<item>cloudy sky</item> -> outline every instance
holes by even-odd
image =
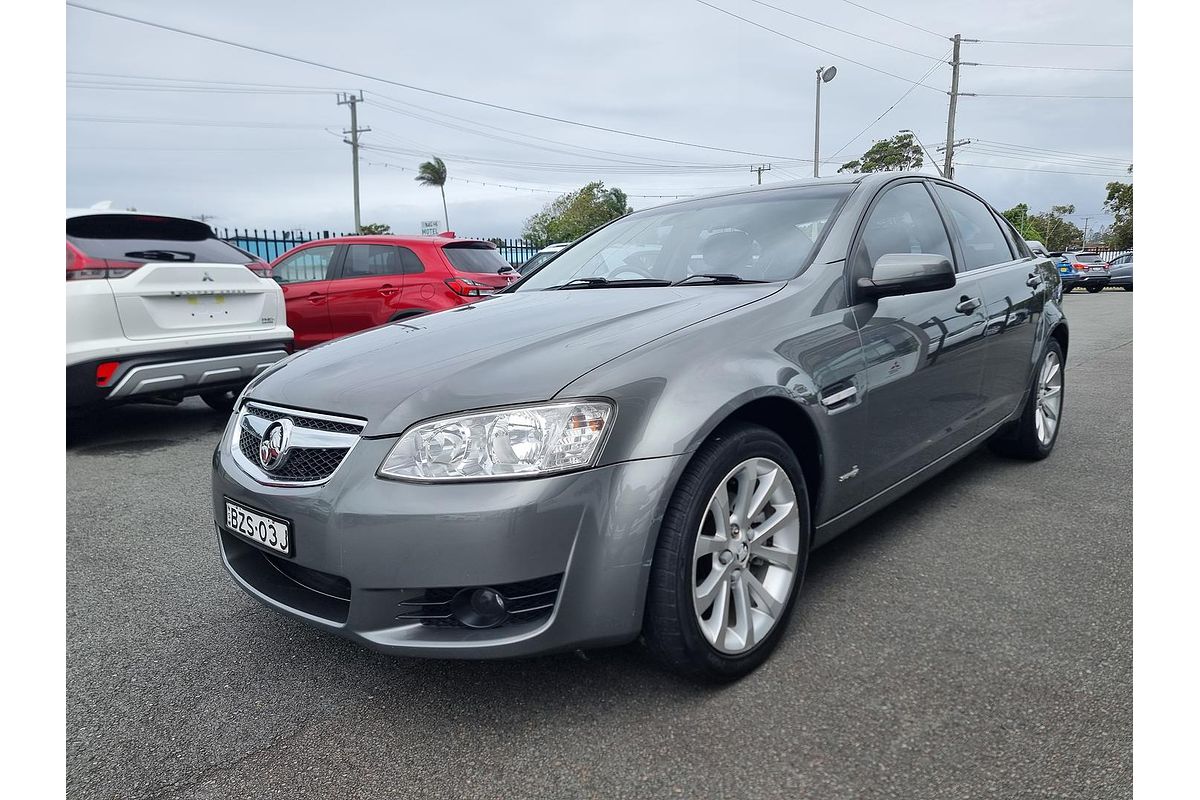
[[[1121,178],[1132,154],[1130,47],[1097,46],[1131,42],[1131,9],[1128,0],[968,2],[961,0],[825,0],[821,4],[782,0],[613,0],[569,3],[550,0],[447,0],[437,3],[283,1],[167,3],[144,0],[70,0],[83,5],[326,65],[313,66],[70,7],[67,12],[67,200],[71,207],[111,200],[114,206],[209,218],[216,227],[349,230],[352,225],[351,152],[342,140],[350,112],[335,101],[338,91],[363,92],[358,125],[367,127],[360,159],[363,222],[388,222],[396,232],[416,232],[421,221],[441,217],[439,194],[413,182],[415,166],[433,154],[445,159],[452,179],[446,186],[451,227],[464,235],[515,237],[527,217],[560,192],[597,179],[626,190],[637,209],[663,202],[660,196],[688,195],[754,183],[751,165],[770,162],[764,183],[811,175],[815,69],[834,64],[839,73],[822,91],[822,173],[828,175],[878,139],[912,128],[931,151],[945,140],[950,35],[990,41],[963,45],[963,74],[958,116],[957,137],[973,141],[958,152],[955,177],[1004,209],[1024,200],[1035,210],[1068,203],[1100,225],[1105,182]],[[657,141],[597,129],[609,128],[681,143]]]

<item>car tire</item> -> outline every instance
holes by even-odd
[[[1087,286],[1086,289],[1088,293],[1098,293],[1100,292],[1105,288],[1102,286]]]
[[[1046,458],[1053,449],[1060,431],[1063,411],[1065,407],[1065,360],[1061,347],[1056,339],[1051,337],[1034,372],[1028,398],[1021,416],[1013,426],[990,441],[989,445],[994,452],[1005,457],[1027,460],[1040,460]],[[1049,436],[1045,435],[1046,427],[1051,425]],[[1055,416],[1050,417],[1051,410]]]
[[[736,424],[721,429],[697,450],[675,488],[661,525],[650,573],[643,630],[645,643],[658,661],[674,672],[705,682],[729,682],[750,673],[767,658],[785,633],[805,572],[812,539],[808,495],[800,464],[789,446],[774,432],[758,425]],[[750,507],[756,495],[763,498],[760,512],[744,514],[750,521],[745,533],[739,525],[740,488],[745,485]],[[728,511],[723,539],[716,520],[724,518]]]
[[[232,412],[236,400],[241,390],[240,388],[221,391],[214,391],[201,393],[200,397],[206,405],[215,411],[228,414]]]
[[[1123,290],[1127,292],[1131,292],[1133,291],[1133,287],[1131,286],[1122,286]]]
[[[1064,286],[1062,290],[1063,294],[1071,293],[1075,287],[1073,286]]]

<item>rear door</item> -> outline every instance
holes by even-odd
[[[404,283],[403,266],[398,248],[389,244],[348,244],[342,263],[329,286],[329,315],[332,334],[337,337],[363,330],[387,322],[399,307]]]
[[[330,244],[303,247],[295,249],[276,262],[272,270],[272,276],[280,284],[284,294],[289,327],[293,329],[295,336],[295,348],[300,349],[313,346],[332,338],[328,306],[329,277],[331,266],[336,263],[341,246]]]
[[[272,284],[256,276],[246,265],[252,260],[238,249],[216,238],[208,226],[194,220],[139,214],[93,214],[66,219],[67,241],[87,256],[123,265],[125,275],[106,279],[113,292],[123,333],[128,339],[141,340],[253,331],[276,325],[278,311]]]
[[[999,422],[1017,409],[1030,382],[1034,358],[1033,347],[1049,285],[1039,271],[1037,262],[1024,251],[1014,252],[1014,237],[1007,235],[994,211],[981,200],[962,189],[938,183],[935,190],[942,203],[960,246],[962,274],[979,281],[986,301],[987,368],[982,389],[984,403],[981,421],[983,427]]]

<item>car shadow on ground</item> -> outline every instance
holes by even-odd
[[[68,415],[66,421],[66,451],[116,455],[137,453],[161,448],[206,436],[219,436],[229,418],[226,413],[214,411],[197,398],[191,398],[177,405],[132,404],[97,410],[77,415]]]
[[[357,644],[312,629],[295,620],[287,620],[296,636],[290,643],[300,645],[314,670],[338,672],[350,684],[372,687],[375,698],[406,695],[406,687],[419,682],[423,691],[454,698],[468,707],[503,714],[498,705],[519,696],[527,714],[538,709],[547,714],[578,697],[589,697],[591,701],[626,707],[631,699],[654,698],[654,702],[700,702],[722,691],[738,691],[737,683],[719,687],[682,680],[658,667],[640,641],[617,647],[531,658],[491,661],[431,660],[392,657],[370,651]],[[794,636],[806,613],[804,597],[811,587],[829,579],[861,558],[872,558],[867,551],[879,538],[899,534],[903,522],[924,507],[939,503],[984,471],[1002,469],[1005,461],[984,450],[963,460],[940,478],[920,487],[813,553],[789,636]]]

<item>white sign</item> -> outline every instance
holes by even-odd
[[[439,233],[440,225],[440,220],[434,220],[430,221],[421,221],[421,234],[425,236],[435,236]]]

